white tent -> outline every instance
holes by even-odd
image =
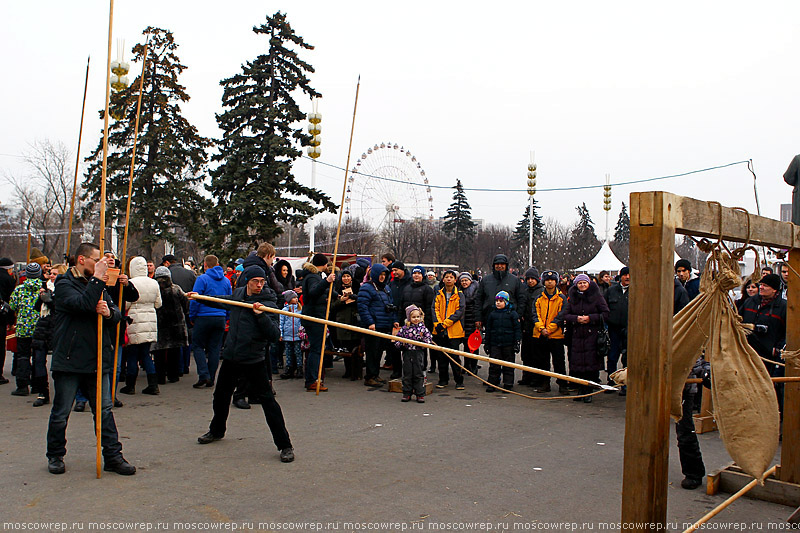
[[[582,266],[575,269],[576,272],[582,272],[594,274],[598,273],[603,270],[611,272],[618,272],[621,268],[625,266],[615,255],[609,246],[608,241],[606,241],[594,258]]]

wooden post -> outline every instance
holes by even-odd
[[[32,237],[30,232],[29,230],[27,236],[26,257],[26,265],[30,263],[30,259],[31,241],[31,237]]]
[[[673,262],[675,230],[669,212],[672,206],[666,201],[663,192],[631,193],[631,246],[630,267],[632,275],[630,302],[630,316],[636,317],[636,327],[629,329],[628,350],[628,386],[624,449],[624,458],[621,520],[623,524],[635,523],[640,525],[628,531],[649,531],[653,528],[666,526],[668,471],[668,443],[670,432],[669,405],[670,364],[672,345],[673,278]]]
[[[781,451],[781,466],[778,478],[782,481],[798,484],[800,480],[800,383],[784,383],[783,439]],[[788,279],[787,308],[786,346],[787,350],[796,350],[800,348],[800,279],[790,270]],[[794,271],[800,273],[800,248],[795,248],[790,251],[789,264]],[[786,376],[799,376],[800,372],[787,365],[786,370]]]
[[[76,161],[71,199],[67,241],[65,255],[65,263],[67,265],[70,252],[72,231],[74,215],[74,209],[77,187],[77,180],[79,171],[80,159],[80,151],[85,110],[85,105],[88,83],[90,56],[87,61],[84,92],[77,148]]]

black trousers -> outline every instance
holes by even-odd
[[[692,410],[695,395],[684,390],[682,396],[682,418],[677,422],[676,427],[677,440],[680,460],[683,475],[686,477],[699,480],[706,474],[693,419]]]
[[[565,349],[563,339],[552,339],[546,337],[533,340],[538,341],[537,346],[536,358],[533,367],[547,371],[551,371],[551,359],[552,361],[552,371],[558,373],[566,375],[566,364]],[[550,384],[550,377],[539,375],[534,379],[542,384]],[[568,384],[566,380],[557,379],[556,383],[560,386]]]
[[[514,377],[515,369],[510,367],[490,363],[489,370],[488,382],[493,385],[500,385],[501,377],[505,388],[513,388],[514,382]],[[516,355],[514,345],[508,346],[490,346],[490,354],[492,358],[514,363]]]
[[[449,383],[449,368],[452,368],[453,376],[456,385],[462,384],[464,380],[462,368],[458,366],[461,362],[461,357],[457,355],[449,354],[439,351],[435,351],[437,357],[439,369],[439,384],[445,384]],[[459,345],[463,340],[463,338],[452,339],[440,336],[435,339],[436,343],[444,347],[454,349],[458,349]]]
[[[32,359],[33,355],[32,346],[33,337],[17,337],[17,350],[14,354],[15,370],[14,375],[16,378],[16,384],[18,388],[25,388],[30,384],[32,369]]]
[[[267,424],[272,434],[273,440],[278,450],[292,447],[291,440],[287,431],[281,409],[273,395],[269,383],[269,371],[266,361],[250,364],[242,364],[227,360],[223,360],[219,371],[213,396],[213,408],[214,414],[208,430],[215,436],[222,437],[226,432],[226,424],[230,408],[231,400],[239,377],[243,377],[247,382],[248,390],[251,396],[260,398]]]

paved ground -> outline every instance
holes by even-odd
[[[400,530],[518,530],[562,529],[599,530],[620,518],[625,399],[615,395],[599,395],[591,405],[566,400],[538,401],[487,393],[475,380],[467,380],[466,391],[447,390],[429,395],[427,404],[400,403],[400,395],[340,379],[341,362],[329,374],[330,392],[318,396],[303,391],[300,381],[276,381],[276,389],[298,457],[294,463],[282,464],[268,434],[261,409],[232,410],[226,439],[206,446],[198,445],[195,438],[206,431],[211,413],[211,389],[193,390],[194,373],[175,384],[161,386],[161,396],[121,396],[126,406],[115,411],[125,455],[139,470],[132,478],[106,472],[101,480],[95,479],[94,442],[90,413],[72,413],[68,433],[67,473],[56,477],[46,471],[45,438],[49,407],[32,408],[33,397],[11,397],[12,384],[0,387],[0,528],[19,531],[23,527],[56,530],[64,522],[67,530],[111,530],[247,528],[267,530],[393,531]],[[681,476],[673,432],[670,442],[669,521],[677,532],[721,502],[725,496],[706,496],[702,489],[687,491],[679,487]],[[742,498],[715,519],[713,528],[721,532],[781,526],[794,509]],[[730,461],[716,432],[699,436],[707,470],[715,470]],[[10,356],[4,374],[10,376]]]

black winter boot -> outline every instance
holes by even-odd
[[[155,395],[161,394],[158,385],[158,374],[147,374],[147,378],[148,386],[142,390],[142,394]]]
[[[125,381],[125,386],[118,391],[123,394],[134,395],[135,393],[135,386],[137,378],[136,376],[126,376]]]
[[[38,397],[33,403],[33,407],[38,407],[50,403],[49,383],[48,376],[38,377],[33,378],[36,388],[38,392]]]
[[[288,379],[293,379],[295,376],[296,370],[296,366],[292,365],[294,366],[290,366],[286,369],[284,373],[280,374],[279,378],[283,380]]]

